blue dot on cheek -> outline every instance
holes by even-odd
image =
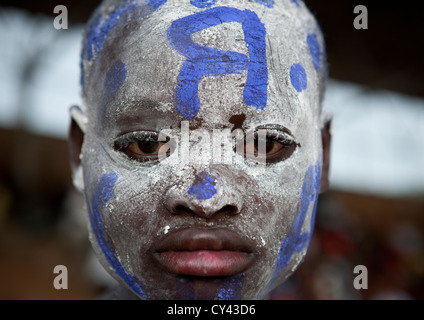
[[[320,47],[318,42],[317,37],[315,33],[311,33],[313,34],[308,34],[307,39],[307,41],[308,47],[312,57],[312,61],[316,69],[318,69],[320,65]]]
[[[292,65],[290,72],[290,79],[293,86],[296,90],[296,91],[300,92],[306,89],[307,87],[307,77],[305,69],[299,64],[298,65],[297,63]]]

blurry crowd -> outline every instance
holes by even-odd
[[[329,193],[321,196],[318,208],[315,230],[308,253],[303,263],[292,277],[272,294],[271,299],[423,299],[424,295],[424,201],[417,199],[407,199],[381,198],[330,191]],[[355,289],[354,280],[359,276],[363,280],[367,280],[367,289]],[[366,266],[366,275],[362,272],[355,273],[354,268],[359,265]]]

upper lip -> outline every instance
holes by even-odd
[[[219,250],[233,251],[249,253],[253,253],[253,245],[250,240],[240,236],[237,232],[224,228],[220,228],[206,229],[194,227],[180,229],[171,232],[161,239],[154,248],[155,253],[160,253],[168,251],[187,251],[210,250],[221,251]]]

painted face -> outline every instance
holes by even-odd
[[[320,91],[324,60],[322,39],[315,22],[304,6],[296,1],[194,1],[181,3],[172,0],[142,4],[131,2],[95,19],[88,32],[83,56],[84,74],[86,126],[82,154],[82,165],[93,245],[105,268],[143,299],[246,299],[261,298],[293,272],[305,255],[311,236],[320,180],[322,151],[319,119]]]

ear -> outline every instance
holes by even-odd
[[[322,143],[323,152],[322,153],[323,158],[322,161],[322,171],[320,187],[320,193],[327,191],[329,187],[329,180],[330,158],[331,134],[331,125],[332,115],[326,114],[322,119],[321,133]]]
[[[71,124],[70,124],[68,141],[70,162],[74,187],[78,190],[82,192],[84,188],[81,162],[82,154],[81,154],[85,131],[86,129],[86,118],[82,110],[77,106],[72,106],[70,110],[71,118]]]

